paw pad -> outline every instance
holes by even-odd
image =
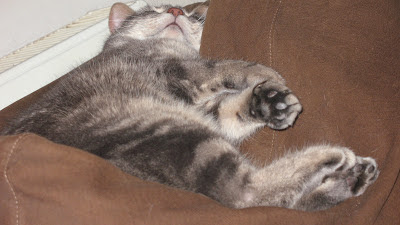
[[[274,129],[284,129],[290,126],[292,126],[296,118],[300,112],[302,108],[298,99],[288,88],[282,85],[274,84],[273,85],[266,82],[258,85],[254,88],[253,93],[252,100],[250,108],[250,114],[254,117],[262,120],[266,122],[268,126]]]

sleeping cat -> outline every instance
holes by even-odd
[[[112,6],[109,20],[110,36],[100,54],[67,74],[35,104],[9,123],[2,134],[14,134],[31,131],[55,142],[80,148],[104,158],[124,171],[144,179],[203,194],[229,207],[240,208],[259,206],[274,206],[313,211],[329,208],[348,198],[361,195],[376,179],[379,173],[375,160],[357,156],[347,148],[324,145],[312,146],[287,155],[264,167],[255,166],[238,151],[239,144],[257,130],[265,126],[279,130],[290,127],[302,109],[298,99],[286,85],[284,79],[273,69],[258,64],[241,61],[201,59],[198,53],[207,6],[201,5],[191,11],[171,6],[147,7],[137,13],[122,3],[117,3]]]

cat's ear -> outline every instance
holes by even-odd
[[[206,16],[210,1],[211,0],[208,0],[204,2],[195,3],[185,6],[184,8],[186,11],[187,12],[195,13],[201,16]]]
[[[110,32],[112,33],[121,26],[124,21],[130,16],[134,14],[134,11],[127,5],[123,3],[115,3],[111,8],[110,12],[109,19],[108,23]]]

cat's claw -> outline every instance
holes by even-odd
[[[297,97],[286,87],[282,85],[274,83],[266,82],[259,84],[254,88],[253,93],[250,109],[253,116],[266,122],[267,126],[274,129],[280,130],[292,126],[298,115],[301,111],[302,107]]]

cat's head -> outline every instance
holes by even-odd
[[[163,38],[173,39],[184,42],[198,50],[200,48],[200,44],[203,27],[208,7],[208,2],[193,5],[184,8],[176,7],[169,5],[165,5],[157,7],[149,6],[143,8],[139,11],[134,11],[128,6],[122,3],[115,3],[111,9],[109,19],[109,28],[112,35],[132,38],[142,40],[146,39]]]

